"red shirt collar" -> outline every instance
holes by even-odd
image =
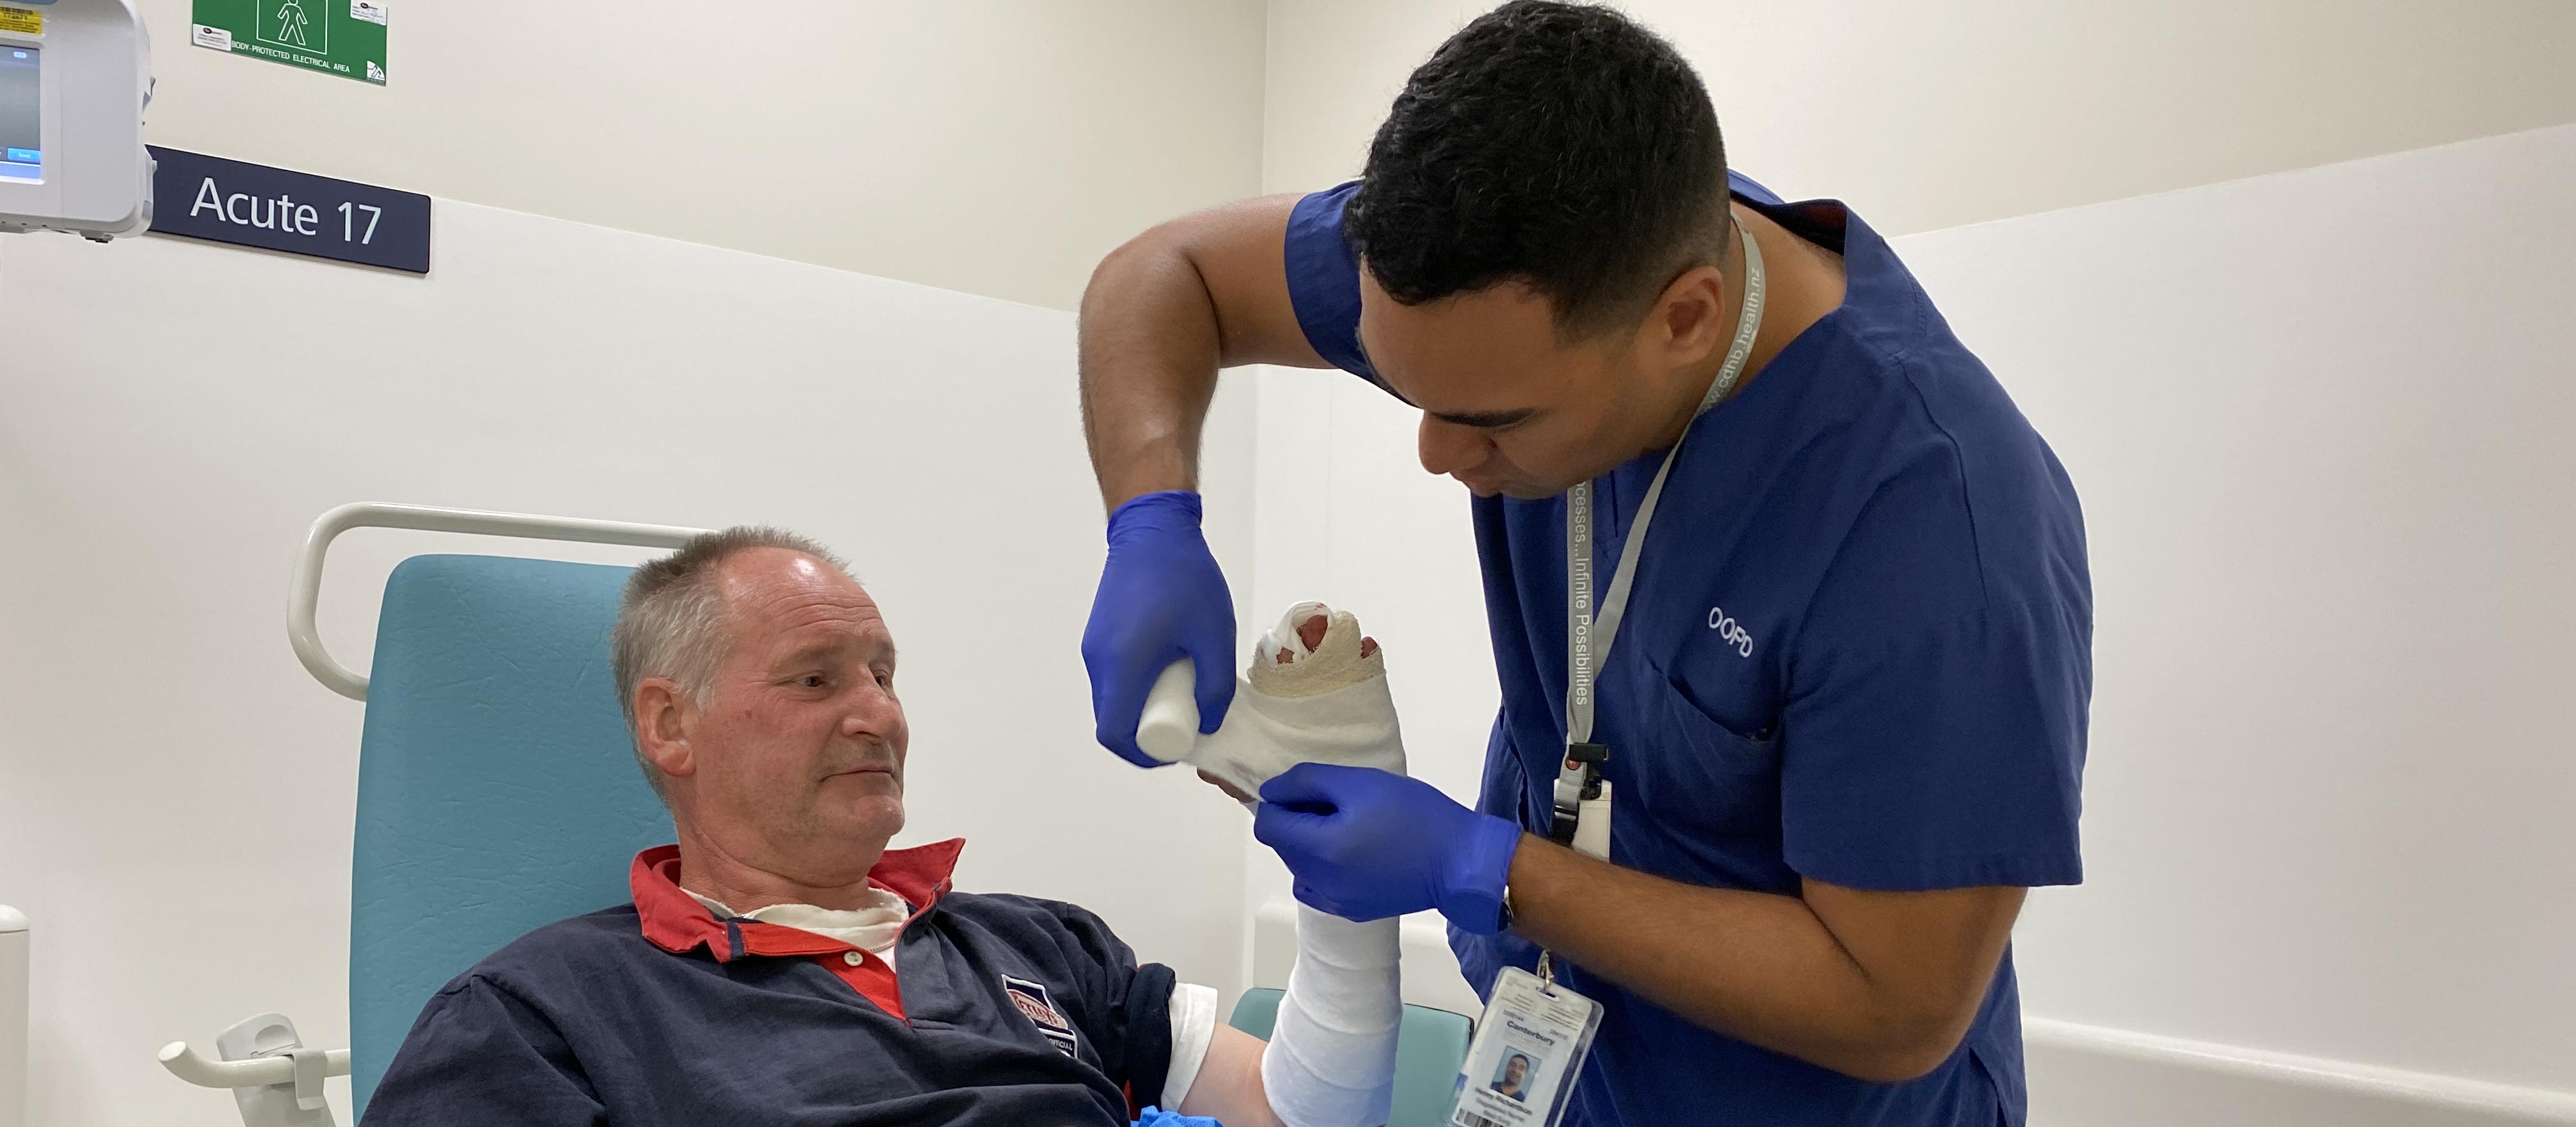
[[[636,855],[630,870],[630,886],[645,938],[667,951],[681,954],[704,944],[720,962],[741,954],[778,955],[818,954],[847,949],[849,945],[790,928],[750,923],[737,934],[677,884],[681,861],[677,844],[649,848]],[[962,838],[886,852],[869,873],[869,884],[895,893],[913,906],[916,915],[926,910],[951,887],[950,878],[965,844]]]

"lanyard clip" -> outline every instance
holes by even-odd
[[[1587,742],[1569,742],[1561,774],[1553,796],[1553,817],[1550,837],[1559,844],[1573,846],[1581,802],[1598,799],[1602,792],[1601,766],[1609,760],[1611,751],[1607,745]]]

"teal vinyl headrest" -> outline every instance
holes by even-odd
[[[546,923],[628,901],[627,871],[634,852],[674,839],[668,817],[639,772],[613,687],[608,641],[628,568],[504,557],[425,554],[397,566],[385,589],[368,689],[357,794],[350,955],[352,1088],[359,1115],[426,1000],[448,981],[503,945]]]

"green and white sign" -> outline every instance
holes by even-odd
[[[201,47],[256,57],[381,85],[385,84],[389,0],[194,0],[192,42]]]

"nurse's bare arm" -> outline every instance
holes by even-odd
[[[1860,1079],[1890,1083],[1922,1076],[1948,1058],[1968,1029],[1998,968],[2026,889],[2005,887],[1898,893],[1863,891],[1807,880],[1799,897],[1688,885],[1612,865],[1524,834],[1509,871],[1516,932],[1696,1023]]]
[[[1302,367],[1328,367],[1305,338],[1290,300],[1284,264],[1285,227],[1298,196],[1282,195],[1241,201],[1165,222],[1128,241],[1099,263],[1084,295],[1079,316],[1079,365],[1086,437],[1104,499],[1111,508],[1137,495],[1162,490],[1195,488],[1201,431],[1220,368],[1257,363]]]

